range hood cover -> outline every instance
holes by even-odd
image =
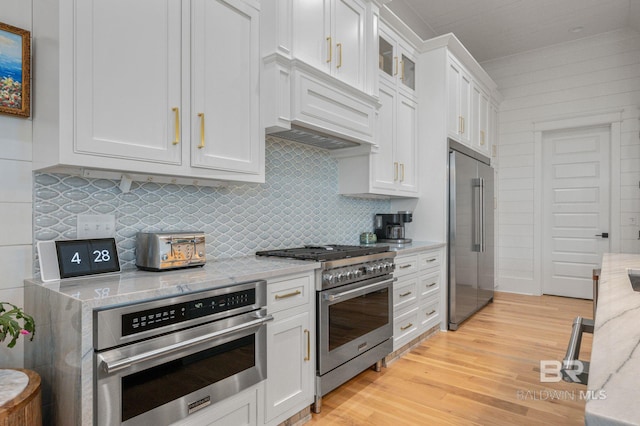
[[[270,134],[273,136],[292,141],[314,146],[329,150],[333,150],[338,149],[354,147],[359,145],[358,143],[333,136],[320,133],[314,130],[300,127],[292,124],[290,130],[273,133]]]

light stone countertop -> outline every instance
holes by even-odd
[[[640,254],[604,254],[599,284],[599,290],[588,384],[589,397],[585,410],[585,424],[590,425],[640,425],[640,292],[633,291],[627,273],[627,269],[640,269]]]
[[[397,256],[401,256],[406,255],[413,254],[440,248],[446,246],[446,243],[442,242],[424,241],[413,241],[412,243],[408,244],[377,243],[372,245],[377,246],[389,246],[389,250],[392,251],[397,252]]]
[[[315,262],[269,257],[245,256],[236,258],[208,261],[204,266],[160,272],[133,270],[110,274],[92,275],[76,278],[72,278],[44,283],[37,279],[27,280],[27,284],[37,284],[50,290],[80,301],[86,306],[92,308],[139,301],[189,292],[227,286],[232,284],[311,271],[319,268],[320,264]]]

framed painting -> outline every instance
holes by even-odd
[[[30,117],[30,46],[30,32],[4,23],[0,23],[0,113],[9,114],[24,117]]]

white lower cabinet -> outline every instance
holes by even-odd
[[[247,389],[212,406],[191,415],[190,416],[175,423],[171,426],[227,426],[231,425],[238,426],[258,426],[259,406],[258,402],[263,389],[263,382],[251,388]]]
[[[441,317],[440,288],[443,278],[442,271],[443,248],[427,250],[421,253],[397,256],[395,260],[396,265],[395,276],[397,280],[394,284],[393,304],[394,308],[394,352],[426,331],[440,323]]]
[[[296,275],[268,281],[268,313],[274,316],[274,320],[267,325],[267,380],[265,384],[265,393],[264,424],[277,425],[313,403],[315,370],[315,307],[313,274]]]

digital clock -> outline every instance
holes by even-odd
[[[67,240],[55,241],[57,258],[60,274],[60,278],[65,278],[120,271],[120,267],[118,257],[115,240],[114,238],[105,238],[101,239]]]

